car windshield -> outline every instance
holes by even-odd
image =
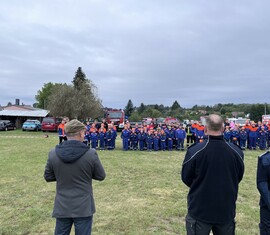
[[[35,124],[35,122],[33,121],[27,121],[23,124]]]
[[[54,123],[54,119],[50,118],[45,118],[44,117],[43,122],[51,123]]]
[[[122,112],[108,112],[108,117],[111,118],[122,118]]]

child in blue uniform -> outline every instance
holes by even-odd
[[[165,151],[166,149],[166,142],[167,136],[163,128],[160,133],[160,147],[162,151]]]
[[[113,140],[112,140],[114,137],[114,133],[112,129],[111,125],[108,125],[108,130],[106,134],[107,144],[107,149],[109,150],[113,150]]]
[[[138,143],[138,139],[137,134],[134,127],[133,129],[132,127],[132,130],[130,134],[131,148],[133,150],[137,150]]]
[[[139,133],[138,134],[139,147],[140,151],[143,151],[144,149],[145,144],[146,134],[143,129],[144,128],[141,128]]]
[[[266,144],[268,135],[267,131],[266,131],[264,126],[261,126],[260,131],[258,131],[259,145],[260,150],[265,150],[266,148]]]
[[[148,151],[152,151],[153,147],[153,137],[151,131],[152,130],[149,130],[146,136],[146,140],[147,148]]]
[[[235,144],[239,144],[239,132],[237,127],[235,126],[231,131],[231,142]]]
[[[127,151],[129,148],[130,132],[128,129],[128,127],[125,123],[124,128],[122,131],[121,135],[123,146],[123,150]]]
[[[98,134],[94,129],[90,134],[91,147],[95,149],[96,149],[98,145],[97,146],[98,140]]]
[[[155,131],[154,134],[153,139],[154,151],[158,151],[159,149],[159,136],[157,131]]]
[[[173,146],[174,132],[171,128],[169,125],[167,135],[168,146],[168,150],[171,151],[172,151]]]
[[[248,138],[248,134],[246,130],[245,131],[245,127],[242,127],[240,132],[239,132],[240,148],[243,150],[245,150],[246,146],[247,138]]]
[[[230,126],[226,126],[223,134],[224,139],[226,142],[230,142],[231,136]]]
[[[99,146],[100,150],[105,150],[105,141],[106,133],[105,128],[101,127],[99,131]]]

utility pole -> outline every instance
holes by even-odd
[[[266,116],[266,111],[267,103],[265,101],[265,114]]]

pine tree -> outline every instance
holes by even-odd
[[[83,72],[81,67],[78,67],[78,68],[75,74],[75,77],[74,77],[72,82],[75,88],[79,90],[86,82],[87,78],[86,80],[86,76],[84,72]]]
[[[171,108],[172,110],[176,110],[181,108],[178,102],[176,101],[175,100]]]
[[[132,112],[134,111],[134,107],[132,101],[129,99],[127,104],[125,108],[125,112],[127,116],[131,116]]]

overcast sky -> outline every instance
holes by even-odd
[[[269,103],[270,76],[270,0],[243,0],[235,1],[197,0],[192,1],[182,0],[109,0],[23,0],[11,0],[0,2],[0,105],[6,105],[9,101],[13,103],[17,97],[25,104],[33,104],[38,90],[46,83],[71,83],[77,69],[80,66],[86,75],[98,88],[98,95],[105,107],[124,108],[130,98],[135,106],[142,104],[162,104],[170,107],[176,99],[182,107],[191,107],[196,104],[201,105],[213,105],[219,103]]]

